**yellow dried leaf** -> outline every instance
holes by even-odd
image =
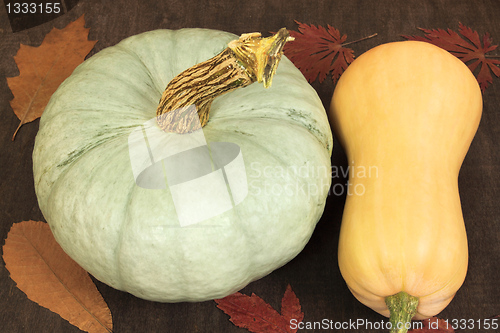
[[[88,273],[84,270],[66,254],[55,240],[47,223],[30,221],[13,224],[3,247],[3,258],[11,277],[16,283],[18,288],[24,292],[28,298],[42,306],[56,313],[80,329],[90,333],[112,332],[112,319],[110,311]]]
[[[14,58],[20,72],[20,76],[7,78],[7,82],[15,98],[10,101],[10,105],[21,122],[13,135],[13,141],[19,129],[23,124],[33,121],[41,116],[52,95],[63,81],[68,77],[79,64],[83,62],[86,56],[92,49],[97,41],[88,41],[89,29],[85,28],[84,15],[62,29],[53,28],[45,37],[41,45],[37,47],[28,46],[22,44]]]

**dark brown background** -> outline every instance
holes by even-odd
[[[416,27],[457,29],[459,21],[482,33],[489,32],[496,43],[500,43],[500,4],[499,0],[481,1],[408,1],[390,0],[368,1],[283,1],[254,0],[250,1],[219,1],[206,5],[194,0],[126,0],[110,1],[83,0],[64,2],[65,13],[57,17],[8,17],[4,6],[0,5],[0,244],[2,246],[12,224],[25,220],[44,220],[38,206],[34,192],[31,155],[39,121],[25,125],[12,143],[11,137],[19,122],[8,103],[13,97],[4,78],[19,75],[13,58],[21,43],[36,46],[53,27],[62,28],[83,14],[90,29],[90,39],[99,40],[91,54],[116,43],[126,37],[146,31],[161,28],[203,27],[224,30],[237,34],[256,31],[266,33],[284,27],[297,30],[295,21],[322,25],[331,24],[353,40],[378,32],[377,37],[351,46],[357,55],[381,43],[402,40],[401,35],[420,34]],[[452,302],[439,316],[450,319],[480,319],[500,314],[500,289],[497,282],[500,274],[500,211],[497,201],[500,194],[500,153],[497,146],[500,135],[500,79],[496,79],[484,94],[484,113],[479,129],[460,172],[459,181],[464,218],[468,232],[470,251],[469,271],[465,283]],[[300,300],[306,321],[332,320],[336,322],[363,319],[373,322],[386,320],[354,299],[341,277],[337,264],[337,241],[345,196],[329,195],[324,215],[320,221],[311,240],[302,253],[287,265],[243,289],[243,293],[256,293],[278,310],[286,286],[290,283]],[[145,301],[95,282],[112,312],[115,332],[247,332],[234,326],[214,302],[167,304]],[[0,258],[0,332],[80,332],[55,314],[31,301],[16,287]],[[313,83],[327,109],[334,86],[328,78],[323,84]],[[347,162],[340,146],[336,143],[332,163],[337,166],[345,166]],[[334,183],[345,183],[345,179],[333,178]],[[359,330],[369,332],[381,332],[376,330]]]

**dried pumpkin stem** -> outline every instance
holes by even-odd
[[[266,38],[262,38],[260,33],[242,34],[239,39],[230,42],[227,48],[213,58],[198,64],[177,75],[167,86],[162,96],[157,109],[157,120],[161,129],[168,132],[183,133],[188,133],[198,129],[200,125],[205,126],[208,121],[211,103],[218,96],[238,88],[247,86],[255,81],[263,83],[266,88],[270,86],[283,52],[283,47],[287,41],[293,40],[286,29],[282,28],[273,36]],[[197,112],[192,112],[193,105]]]
[[[418,297],[414,297],[403,291],[402,291],[394,295],[386,297],[385,301],[390,311],[390,316],[389,320],[391,324],[391,333],[406,333],[411,325],[411,320],[414,316],[417,310],[418,303],[419,301]]]

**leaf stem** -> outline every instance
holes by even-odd
[[[372,38],[378,35],[379,34],[375,33],[374,34],[364,37],[360,39],[348,42],[341,44],[341,46],[344,46],[355,43],[368,39]]]

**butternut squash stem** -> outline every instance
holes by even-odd
[[[391,324],[391,333],[406,333],[411,325],[411,320],[416,313],[419,300],[418,297],[414,297],[403,291],[402,291],[394,295],[386,297],[385,301],[390,311],[390,316],[389,320]]]
[[[194,131],[206,125],[208,121],[211,103],[218,96],[238,88],[247,86],[255,81],[260,82],[267,88],[271,86],[271,82],[283,53],[283,48],[286,42],[293,40],[286,28],[282,28],[274,35],[263,39],[260,33],[251,33],[241,35],[238,40],[231,41],[225,50],[214,57],[185,70],[170,81],[162,95],[156,113],[159,127],[166,132],[187,133]],[[197,109],[193,113],[193,106]]]

